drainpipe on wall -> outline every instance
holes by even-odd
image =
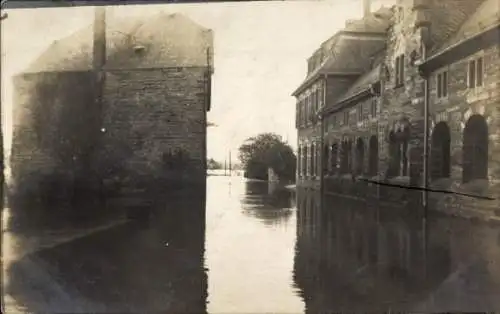
[[[320,108],[320,116],[321,130],[320,134],[321,140],[320,138],[321,147],[320,145],[321,156],[320,160],[322,161],[321,165],[320,178],[320,195],[323,196],[324,190],[324,174],[325,164],[324,166],[325,159],[323,155],[324,153],[324,137],[325,129],[324,118],[322,113],[323,109],[326,105],[326,85],[327,87],[326,81],[327,77],[324,73],[323,76],[323,92],[322,94],[323,108]]]
[[[429,170],[428,172],[429,164],[429,78],[427,73],[422,73],[424,80],[424,138],[423,183],[423,208],[422,231],[422,241],[423,239],[422,247],[423,269],[422,269],[424,278],[428,277],[427,252],[428,235],[427,228],[428,206],[428,180]],[[429,34],[429,29],[425,29],[424,38],[421,39],[422,55],[422,62],[425,62],[427,58],[427,41]]]
[[[428,177],[429,147],[429,80],[426,74],[424,77],[424,141],[423,180],[423,203],[424,217],[427,218],[428,202]],[[427,57],[427,48],[426,43],[422,40],[422,61],[425,61]]]

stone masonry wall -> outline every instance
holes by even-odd
[[[415,28],[416,17],[419,10],[413,8],[413,1],[401,1],[400,6],[397,8],[393,18],[393,25],[388,33],[385,65],[387,68],[387,74],[384,78],[382,93],[383,97],[380,116],[380,126],[383,133],[379,133],[380,145],[380,155],[389,156],[387,137],[388,132],[392,130],[395,122],[407,119],[411,125],[409,147],[406,153],[410,158],[410,151],[416,148],[419,152],[423,152],[423,103],[413,103],[412,99],[422,98],[423,94],[423,80],[419,74],[416,67],[411,64],[410,55],[414,50],[418,55],[421,50],[421,34],[419,30]],[[396,84],[396,58],[404,54],[404,71],[403,84]],[[379,167],[383,174],[389,166],[385,157]],[[411,160],[410,163],[417,164],[420,172],[422,171],[421,161],[417,160]]]
[[[435,207],[451,213],[470,216],[494,216],[499,214],[500,202],[500,96],[499,88],[500,80],[500,48],[498,45],[474,54],[468,57],[436,71],[430,75],[430,117],[431,123],[430,137],[436,124],[442,122],[446,123],[450,132],[450,157],[451,169],[450,178],[431,181],[431,187],[438,189],[444,189],[462,193],[492,197],[496,200],[483,200],[457,195],[444,195],[440,193],[431,193],[430,195]],[[463,138],[465,125],[470,117],[477,114],[483,116],[488,126],[489,141],[488,146],[488,182],[473,181],[463,184]],[[470,89],[467,84],[468,60],[482,55],[484,62],[483,88]],[[437,99],[437,74],[444,70],[448,70],[448,97]]]
[[[35,192],[40,189],[49,188],[49,181],[60,180],[63,187],[67,182],[89,174],[85,169],[95,144],[96,134],[98,130],[94,92],[94,76],[89,72],[77,72],[55,73],[22,74],[14,78],[15,90],[14,100],[13,139],[10,166],[12,170],[13,189],[17,192]],[[64,194],[62,188],[59,193]]]
[[[205,105],[206,97],[204,73],[206,69],[193,67],[148,70],[120,71],[111,71],[106,74],[103,130],[104,132],[102,148],[98,163],[100,167],[106,168],[111,165],[116,166],[116,173],[108,172],[108,179],[112,179],[123,168],[130,177],[136,182],[138,177],[162,178],[175,183],[187,182],[204,184],[205,176],[206,111]]]
[[[408,149],[405,153],[408,158],[408,175],[404,176],[399,175],[389,181],[391,183],[401,185],[409,185],[412,181],[417,184],[421,182],[423,167],[423,103],[414,100],[422,99],[424,82],[411,60],[412,53],[420,54],[421,30],[415,27],[420,8],[414,8],[414,1],[406,0],[398,3],[393,16],[391,26],[387,33],[386,51],[382,66],[381,85],[381,97],[369,99],[350,105],[335,114],[335,120],[336,126],[329,128],[328,137],[329,141],[338,141],[342,139],[350,139],[352,143],[351,160],[354,164],[356,158],[356,139],[361,138],[364,143],[364,150],[363,169],[367,171],[368,165],[369,147],[368,143],[370,136],[375,135],[378,140],[378,175],[380,179],[384,178],[389,169],[390,157],[388,136],[390,131],[394,131],[397,123],[408,121],[410,128],[410,135]],[[410,195],[416,193],[404,188],[387,188],[387,193],[377,194],[381,200],[401,204],[401,200],[408,200]],[[404,72],[402,84],[396,82],[396,58],[404,54]],[[377,101],[377,110],[375,118],[368,115],[366,111],[372,101]],[[344,189],[348,181],[352,181],[350,174],[341,178],[340,186]],[[349,112],[349,122],[346,126],[341,122],[344,118],[344,111]],[[355,188],[350,188],[351,192],[363,197],[362,188],[357,193]],[[334,184],[335,189],[339,189],[338,184]],[[364,183],[355,183],[357,187]],[[340,154],[338,156],[340,162]]]

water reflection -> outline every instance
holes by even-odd
[[[424,220],[419,209],[387,209],[346,199],[320,196],[318,192],[302,190],[292,193],[279,185],[247,180],[240,177],[212,177],[208,178],[206,195],[192,193],[186,197],[172,197],[154,200],[152,221],[149,225],[138,225],[112,218],[113,225],[97,230],[91,226],[99,225],[95,212],[102,211],[118,213],[127,204],[118,202],[92,207],[79,220],[63,214],[72,210],[57,207],[39,209],[25,205],[16,204],[3,212],[6,224],[3,230],[4,291],[11,309],[21,312],[121,312],[230,313],[294,313],[415,311],[420,312],[463,311],[500,311],[500,227],[434,214]],[[74,237],[65,239],[66,231]]]
[[[241,204],[243,208],[243,212],[248,215],[256,218],[268,225],[284,224],[292,217],[294,209],[294,195],[283,186],[273,182],[266,183],[257,181],[247,181],[245,184],[245,193],[241,200]]]
[[[318,195],[304,190],[298,192],[297,199],[299,206],[297,217],[297,240],[294,270],[294,278],[305,302],[307,313],[350,311],[491,311],[500,309],[500,302],[496,296],[500,293],[500,253],[497,240],[500,228],[455,218],[438,216],[434,213],[425,221],[415,208],[411,211],[382,209],[369,204],[331,197],[322,198]]]
[[[147,226],[140,226],[129,222],[120,224],[115,221],[113,226],[78,236],[80,229],[90,231],[91,220],[81,223],[53,215],[51,220],[47,209],[32,212],[47,214],[42,221],[52,221],[52,224],[29,223],[29,219],[20,218],[31,210],[25,205],[16,204],[10,210],[16,218],[3,240],[4,269],[6,305],[11,312],[72,312],[121,312],[125,313],[154,312],[198,313],[206,312],[207,279],[203,263],[205,231],[205,195],[192,195],[188,198],[156,200],[151,223]],[[43,248],[37,243],[30,248],[29,240],[39,241],[44,238],[52,244]],[[68,240],[60,239],[68,235],[74,237]],[[94,219],[94,226],[99,223]]]
[[[240,178],[210,177],[208,186],[207,215],[206,264],[209,270],[208,309],[209,313],[301,313],[305,309],[294,285],[292,275],[295,238],[295,211],[290,200],[293,196],[285,190],[269,194],[268,182],[251,181]],[[231,186],[231,198],[223,197]]]

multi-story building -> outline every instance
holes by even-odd
[[[445,192],[425,192],[393,187],[388,190],[377,185],[376,193],[379,199],[397,204],[413,201],[425,201],[439,209],[492,218],[500,206],[500,151],[499,127],[500,99],[498,90],[500,69],[499,40],[500,12],[497,0],[399,0],[393,7],[371,12],[365,0],[365,16],[358,21],[351,22],[332,38],[342,38],[352,25],[362,25],[364,35],[347,41],[333,41],[327,58],[328,70],[322,77],[324,81],[332,80],[330,85],[323,83],[326,87],[325,98],[314,113],[303,114],[303,107],[310,103],[306,86],[312,86],[311,72],[295,94],[297,98],[297,123],[299,143],[298,185],[305,185],[314,178],[325,192],[367,197],[371,190],[368,181],[384,181],[384,184],[406,187],[428,188]],[[336,67],[349,67],[350,63],[357,65],[359,69],[349,68],[350,72],[340,76],[330,71]],[[318,156],[321,171],[311,172],[314,156]],[[363,54],[357,54],[352,47],[362,47]]]
[[[347,21],[345,29],[337,33],[322,44],[308,60],[308,73],[306,78],[293,94],[297,99],[296,121],[299,145],[298,180],[303,184],[319,187],[321,175],[329,166],[326,160],[321,157],[329,146],[324,144],[323,129],[326,125],[326,121],[318,118],[318,113],[325,108],[330,108],[335,100],[340,98],[351,85],[365,72],[372,68],[374,61],[372,57],[385,46],[385,32],[389,24],[390,10],[384,8],[368,16],[362,21]]]

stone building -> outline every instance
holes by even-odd
[[[206,173],[206,113],[210,110],[211,80],[213,69],[213,33],[182,15],[161,13],[148,17],[123,19],[106,17],[105,8],[97,8],[94,24],[55,42],[27,69],[14,78],[15,97],[14,102],[14,129],[11,164],[15,192],[46,192],[46,188],[73,193],[78,186],[105,189],[114,185],[129,187],[157,182],[204,186]]]
[[[323,65],[344,66],[353,63],[363,67],[331,84],[337,93],[327,92],[323,103],[310,112],[302,125],[303,95],[296,92],[300,158],[298,180],[299,184],[320,186],[328,193],[336,193],[364,199],[371,194],[380,200],[393,204],[428,202],[432,207],[455,213],[491,218],[499,214],[500,180],[499,124],[500,102],[498,89],[500,68],[499,42],[500,10],[497,0],[399,0],[393,7],[371,12],[369,2],[365,0],[365,16],[358,21],[348,22],[345,29],[337,33],[333,38],[341,36],[352,25],[363,25],[365,32],[379,40],[380,44],[363,49],[364,57],[348,51],[346,45],[333,44]],[[409,186],[444,191],[427,193],[404,188]],[[366,38],[352,40],[352,46],[367,44]],[[312,160],[308,142],[317,141]],[[393,187],[386,188],[369,181],[383,182]],[[307,175],[312,163],[315,172]],[[488,197],[496,200],[482,199],[477,197]]]

